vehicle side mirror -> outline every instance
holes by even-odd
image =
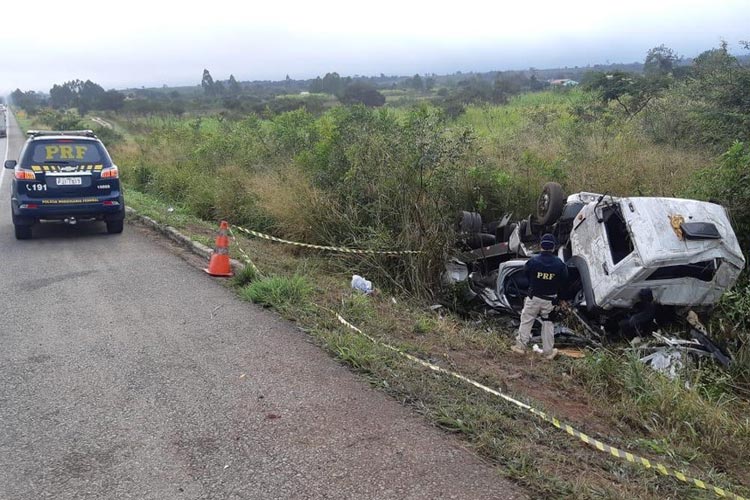
[[[15,160],[6,160],[4,164],[4,167],[8,169],[13,169],[17,165],[17,161]]]

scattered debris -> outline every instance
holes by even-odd
[[[586,355],[584,351],[580,349],[568,348],[559,348],[558,350],[559,354],[569,357],[577,359],[584,358]]]
[[[639,360],[650,365],[655,370],[665,375],[673,380],[677,377],[680,371],[684,368],[683,357],[682,353],[678,350],[669,347],[665,347]]]
[[[374,289],[371,281],[369,281],[362,277],[358,275],[353,275],[352,277],[351,286],[352,288],[361,292],[368,295],[373,293]]]

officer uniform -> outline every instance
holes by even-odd
[[[525,353],[529,341],[531,337],[531,329],[536,318],[540,318],[542,322],[541,332],[543,347],[543,354],[550,359],[554,358],[558,351],[554,347],[554,324],[548,317],[553,311],[560,291],[568,276],[566,265],[553,252],[557,242],[552,234],[545,234],[541,240],[542,253],[532,258],[525,264],[524,268],[529,281],[529,296],[525,299],[516,344],[512,350],[518,353]]]

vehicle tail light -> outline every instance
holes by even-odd
[[[24,169],[17,166],[14,171],[16,179],[23,180],[36,180],[36,175],[32,170]]]
[[[119,174],[117,166],[112,166],[110,167],[102,170],[101,174],[101,178],[104,179],[115,179],[119,178]]]

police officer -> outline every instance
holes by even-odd
[[[512,347],[512,351],[521,354],[525,354],[531,334],[531,329],[536,318],[540,318],[542,322],[541,331],[544,357],[551,360],[556,356],[558,351],[554,347],[554,324],[548,317],[553,311],[558,301],[558,295],[567,279],[568,275],[566,265],[553,253],[556,246],[555,237],[551,234],[544,234],[541,239],[541,245],[542,252],[532,258],[525,264],[524,268],[529,281],[529,295],[524,302],[516,344]]]

